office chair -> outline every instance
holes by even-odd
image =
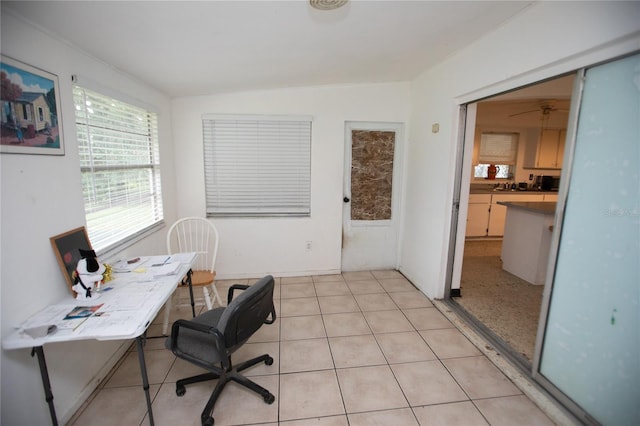
[[[215,404],[225,385],[232,380],[259,394],[268,405],[275,401],[274,395],[256,383],[243,376],[239,372],[263,361],[267,365],[273,365],[273,358],[267,354],[252,359],[235,366],[231,363],[231,355],[238,349],[264,324],[271,324],[277,319],[273,302],[274,281],[272,276],[267,275],[252,285],[235,284],[229,289],[227,306],[207,311],[190,320],[178,320],[172,324],[171,336],[166,339],[165,346],[178,357],[207,370],[208,373],[178,380],[176,384],[176,394],[180,397],[186,394],[185,385],[215,379],[219,380],[201,414],[202,425],[213,425],[214,420],[211,415]],[[244,291],[234,299],[233,292],[239,288]]]
[[[218,232],[213,223],[205,218],[195,217],[185,217],[175,222],[168,231],[166,239],[167,250],[168,254],[180,252],[197,252],[197,257],[192,270],[192,287],[202,287],[203,298],[208,310],[211,310],[216,300],[221,307],[222,301],[218,293],[215,283],[215,268],[219,239]],[[167,335],[172,299],[166,303],[162,334]],[[192,302],[192,312],[195,317],[195,308]],[[210,294],[213,293],[213,301]]]

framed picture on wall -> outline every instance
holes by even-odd
[[[72,290],[74,279],[73,274],[81,257],[80,253],[80,249],[85,250],[93,250],[87,234],[85,227],[80,227],[58,235],[51,237],[50,241],[56,256],[59,265],[68,285],[69,291],[74,295],[76,293]]]
[[[64,155],[64,149],[58,79],[56,75],[47,72],[2,55],[0,64],[1,86],[1,120],[0,153],[7,153],[58,155]]]

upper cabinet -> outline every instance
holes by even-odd
[[[524,168],[557,169],[561,169],[562,166],[566,135],[566,129],[545,129],[543,130],[533,130],[531,131],[537,133],[537,137],[534,135],[527,140],[537,140],[537,143],[527,143],[524,159]]]

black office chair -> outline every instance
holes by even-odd
[[[272,404],[276,399],[269,391],[243,376],[239,372],[263,361],[267,365],[273,365],[273,358],[267,354],[244,362],[234,367],[230,356],[238,349],[264,324],[271,324],[277,319],[273,302],[274,282],[273,277],[269,275],[261,279],[251,286],[235,284],[229,290],[227,307],[219,307],[205,312],[189,320],[179,320],[173,323],[171,334],[167,339],[165,344],[176,356],[210,371],[204,374],[179,380],[176,384],[176,394],[181,397],[186,393],[185,385],[215,379],[219,380],[201,415],[202,425],[214,425],[214,420],[211,415],[215,404],[225,385],[232,380],[261,395],[267,404]],[[245,290],[234,299],[233,294],[236,289]]]

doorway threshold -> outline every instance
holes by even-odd
[[[529,360],[521,354],[516,351],[492,330],[456,302],[455,298],[451,298],[445,301],[455,313],[465,321],[474,331],[485,339],[500,355],[504,357],[517,367],[524,374],[531,375],[531,364]]]
[[[512,350],[504,341],[480,322],[452,299],[445,300],[432,300],[433,305],[455,325],[477,348],[530,399],[558,425],[575,425],[581,423],[572,413],[533,379],[531,372],[531,365],[525,357]]]

